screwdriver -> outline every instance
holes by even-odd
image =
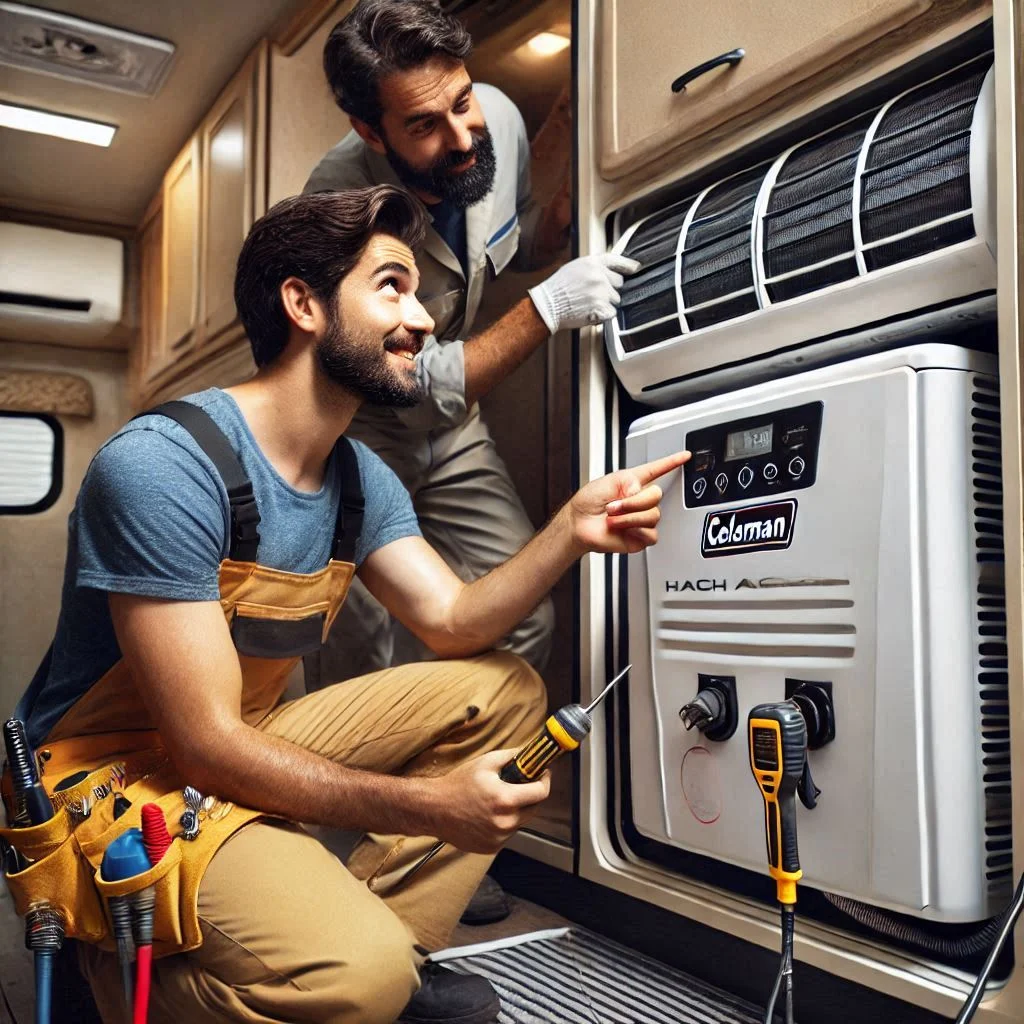
[[[631,669],[631,663],[611,680],[597,697],[585,708],[575,703],[566,705],[548,717],[538,735],[529,741],[500,771],[500,778],[507,783],[520,784],[536,780],[552,762],[564,753],[575,750],[591,731],[592,725],[591,713],[612,689]],[[399,878],[392,888],[395,892],[447,845],[445,841],[439,840]]]
[[[561,754],[577,749],[584,738],[590,733],[592,726],[591,713],[617,683],[629,672],[632,665],[628,665],[611,680],[597,697],[585,708],[576,703],[563,706],[546,720],[540,733],[518,752],[500,771],[500,776],[504,782],[519,784],[535,780]]]

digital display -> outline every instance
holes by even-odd
[[[777,771],[779,767],[776,733],[770,729],[756,726],[753,731],[753,748],[755,768],[764,771]]]
[[[725,461],[748,458],[771,451],[773,435],[773,424],[769,423],[728,434],[726,438],[725,455]]]

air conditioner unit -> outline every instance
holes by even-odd
[[[640,260],[641,270],[626,280],[619,315],[605,327],[607,348],[619,378],[634,399],[656,406],[701,396],[897,343],[913,330],[940,332],[991,316],[995,306],[994,89],[990,53],[893,97],[879,108],[839,124],[761,164],[739,172],[683,200],[659,206],[657,196],[616,213],[614,250]]]
[[[103,340],[119,322],[122,312],[124,265],[124,246],[122,240],[0,221],[0,338],[15,341],[38,341],[73,344],[94,344]]]

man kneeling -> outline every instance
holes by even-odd
[[[259,370],[244,385],[202,392],[135,419],[103,446],[89,468],[71,518],[65,587],[55,643],[15,713],[27,722],[31,744],[46,749],[46,783],[113,764],[132,806],[115,821],[101,803],[79,828],[108,829],[80,846],[94,868],[109,840],[139,821],[142,804],[154,800],[177,833],[187,784],[202,795],[173,848],[176,896],[154,880],[157,902],[151,1021],[461,1022],[491,1021],[499,1008],[488,982],[423,965],[424,954],[443,945],[495,853],[548,794],[548,778],[516,787],[500,781],[498,769],[542,724],[546,704],[542,680],[523,660],[489,649],[532,611],[566,569],[585,552],[636,552],[655,542],[661,492],[652,481],[682,464],[684,452],[585,485],[517,555],[479,580],[463,583],[422,538],[408,496],[392,472],[366,447],[343,436],[360,403],[408,407],[421,397],[417,355],[433,324],[416,297],[415,251],[425,231],[421,207],[400,189],[382,186],[286,199],[253,226],[239,258],[234,294]],[[443,660],[391,668],[282,703],[287,676],[300,657],[319,648],[355,574],[384,606]],[[68,931],[90,940],[81,958],[105,1020],[120,1020],[124,1003],[110,935],[89,932],[84,911]],[[345,867],[295,822],[324,824],[366,833]],[[397,884],[437,838],[449,844],[405,885]]]

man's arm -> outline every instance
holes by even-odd
[[[549,336],[548,327],[540,316],[533,301],[527,297],[520,301],[490,327],[464,343],[465,400],[467,409],[489,392],[526,360]]]
[[[181,602],[110,593],[109,602],[119,644],[175,766],[190,785],[230,801],[298,821],[389,833],[438,836],[469,852],[494,852],[527,817],[527,809],[547,796],[548,780],[516,787],[502,783],[496,772],[512,752],[495,752],[467,763],[442,778],[402,778],[347,768],[289,742],[252,728],[241,720],[242,675],[222,609],[217,602]]]
[[[662,490],[653,481],[683,465],[690,455],[684,451],[644,465],[607,475],[583,487],[518,554],[482,578],[467,584],[460,580],[422,538],[407,537],[374,551],[359,568],[360,578],[375,597],[440,657],[461,657],[485,651],[527,617],[574,561],[587,552],[636,553],[656,542]]]

